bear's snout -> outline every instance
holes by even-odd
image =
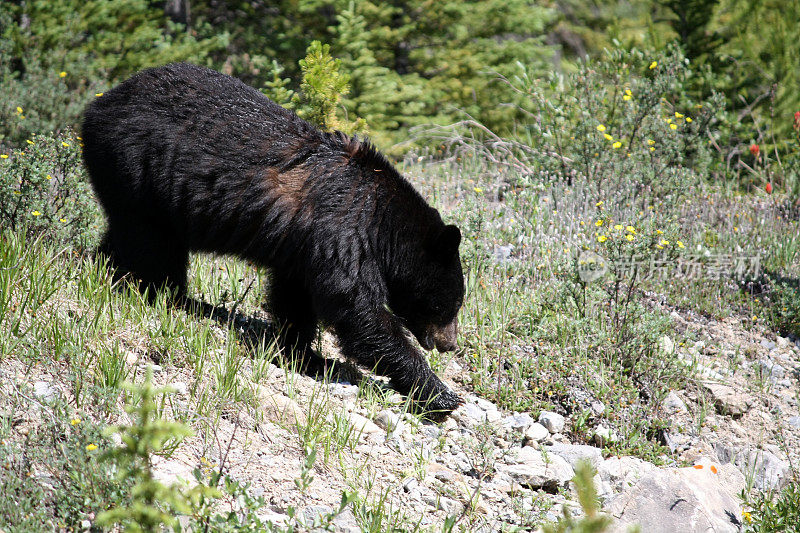
[[[443,327],[433,326],[431,329],[431,335],[437,350],[443,352],[454,351],[457,347],[457,319],[455,319],[450,323]]]

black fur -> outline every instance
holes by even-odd
[[[443,223],[440,216],[371,145],[338,133],[324,133],[237,80],[208,69],[183,63],[145,70],[95,100],[86,110],[83,125],[84,158],[96,193],[108,217],[108,229],[100,248],[120,274],[130,272],[153,290],[165,285],[184,293],[188,254],[194,250],[236,255],[272,268],[271,312],[283,328],[282,345],[308,355],[318,320],[334,328],[344,354],[363,366],[390,377],[395,387],[440,418],[462,402],[433,374],[423,355],[407,337],[406,327],[428,348],[445,327],[455,339],[455,320],[465,291],[458,251],[460,231]]]

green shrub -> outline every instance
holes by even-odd
[[[162,8],[147,0],[64,0],[57,2],[46,0],[30,0],[22,3],[0,2],[0,93],[4,98],[0,99],[0,140],[19,145],[36,133],[63,131],[76,126],[81,111],[94,94],[144,68],[187,59],[203,64],[208,53],[223,46],[228,39],[225,33],[199,40],[183,28],[168,21]],[[21,119],[15,112],[17,105],[23,109],[25,118]]]
[[[32,236],[40,235],[51,241],[78,247],[90,247],[96,242],[101,225],[100,216],[84,171],[80,155],[80,138],[70,134],[52,135],[34,135],[24,141],[24,148],[0,155],[0,226]]]
[[[745,532],[752,532],[765,533],[783,531],[796,531],[800,522],[800,484],[794,480],[781,491],[776,494],[764,493],[759,493],[748,504],[751,510],[744,513]]]
[[[85,529],[81,524],[84,520],[91,522],[95,515],[111,506],[123,504],[127,501],[131,480],[115,477],[116,463],[99,460],[100,453],[114,444],[103,436],[101,427],[69,412],[65,405],[58,403],[53,406],[43,406],[41,425],[32,429],[23,441],[11,440],[10,429],[0,424],[0,522],[0,531],[15,532],[80,530]]]

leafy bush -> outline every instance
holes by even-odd
[[[32,236],[40,235],[52,241],[79,247],[88,247],[97,241],[101,223],[98,209],[87,181],[80,155],[80,138],[69,134],[51,135],[34,135],[24,141],[24,148],[0,155],[0,226]]]
[[[116,465],[112,462],[98,460],[101,450],[113,445],[102,434],[102,427],[70,414],[65,405],[58,403],[52,407],[43,407],[42,425],[33,429],[22,442],[10,441],[9,428],[0,424],[0,500],[0,529],[10,532],[70,530],[74,531],[86,529],[82,522],[91,522],[95,515],[112,505],[123,504],[127,499],[131,481],[114,476]]]
[[[47,0],[31,0],[20,3],[0,3],[0,93],[6,97],[0,103],[0,142],[9,141],[18,145],[35,133],[62,131],[75,126],[82,109],[95,93],[144,68],[176,61],[189,60],[202,63],[209,52],[223,46],[228,41],[225,33],[198,40],[179,25],[171,24],[157,5],[146,0],[85,1],[69,0],[54,2]],[[25,119],[15,115],[17,105],[24,110]]]
[[[744,513],[744,531],[764,533],[782,531],[795,531],[800,523],[800,484],[795,480],[786,486],[783,490],[776,494],[762,493],[757,494],[753,500],[748,502],[752,510]]]

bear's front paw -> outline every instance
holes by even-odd
[[[418,411],[424,418],[434,422],[442,422],[456,409],[464,403],[463,399],[455,393],[449,389],[439,390],[436,396],[425,401],[419,401],[414,403]]]

